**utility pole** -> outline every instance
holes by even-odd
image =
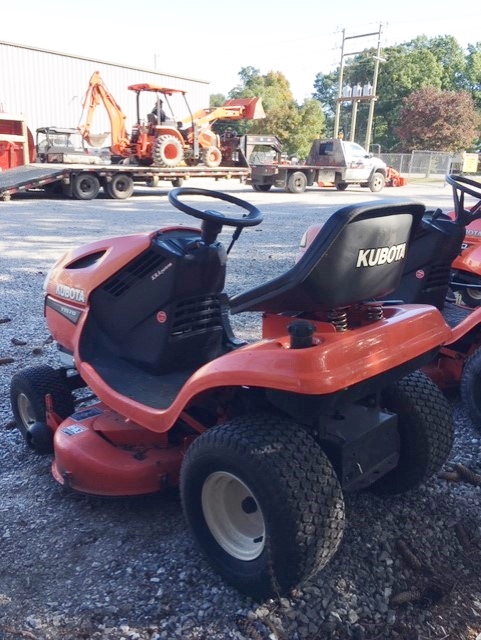
[[[371,142],[371,138],[375,103],[377,100],[377,85],[380,61],[385,61],[380,57],[381,47],[381,24],[379,28],[376,57],[374,56],[375,63],[374,70],[372,90],[372,99],[369,104],[368,122],[367,125],[366,134],[365,149],[369,151]]]
[[[360,102],[369,102],[369,109],[365,148],[369,151],[374,113],[374,106],[377,99],[376,93],[379,70],[379,63],[383,60],[380,55],[382,25],[380,23],[378,32],[373,32],[350,36],[345,36],[345,28],[342,32],[341,59],[338,87],[338,94],[336,102],[336,107],[334,129],[334,137],[339,137],[339,130],[341,110],[341,106],[343,102],[352,102],[352,116],[350,138],[354,142],[358,106]],[[377,53],[374,57],[375,63],[372,90],[366,93],[362,90],[361,92],[356,91],[351,95],[343,95],[344,58],[364,53],[364,51],[357,51],[345,52],[345,44],[347,40],[371,37],[378,35],[377,49]]]

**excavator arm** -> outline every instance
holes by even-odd
[[[78,128],[82,136],[93,147],[101,146],[110,133],[111,137],[111,150],[113,154],[124,156],[128,155],[129,140],[125,126],[126,116],[104,84],[98,72],[94,72],[91,77],[89,82],[89,86],[83,102],[83,107],[86,112],[85,124],[80,124]],[[107,112],[110,121],[111,131],[104,134],[92,134],[91,129],[92,122],[95,110],[102,103]]]

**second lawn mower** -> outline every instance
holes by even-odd
[[[184,513],[196,540],[217,571],[236,588],[256,598],[286,593],[325,566],[339,548],[345,525],[344,492],[371,486],[378,492],[399,493],[414,489],[440,469],[450,453],[453,434],[449,405],[436,385],[418,370],[435,357],[452,332],[437,308],[425,305],[394,305],[377,301],[399,287],[409,244],[425,212],[423,204],[389,201],[343,207],[332,216],[295,266],[277,278],[229,299],[224,292],[227,255],[243,229],[261,223],[261,213],[256,207],[222,192],[182,187],[169,192],[169,201],[179,210],[202,221],[201,227],[174,226],[141,234],[98,241],[65,254],[53,267],[46,283],[45,311],[47,323],[62,358],[59,369],[43,366],[18,372],[11,381],[11,402],[16,421],[28,444],[38,452],[53,452],[52,474],[60,484],[83,493],[106,496],[139,495],[179,486]],[[236,338],[229,324],[229,313],[262,312],[262,338],[248,344]],[[74,407],[75,389],[87,385],[96,400]],[[227,251],[217,237],[223,226],[235,227],[232,241]],[[206,207],[194,208],[185,198],[205,199]]]

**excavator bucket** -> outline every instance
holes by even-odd
[[[262,98],[258,97],[253,98],[231,99],[224,103],[223,107],[227,108],[232,107],[242,108],[242,114],[241,118],[247,120],[261,119],[266,117],[262,103]]]
[[[98,148],[102,147],[109,136],[111,132],[105,132],[107,133],[93,134],[89,134],[87,138],[86,137],[88,144],[89,144],[93,147]]]

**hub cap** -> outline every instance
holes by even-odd
[[[19,413],[22,421],[24,425],[27,429],[33,425],[36,421],[33,408],[29,399],[24,393],[20,393],[17,398],[17,404]]]
[[[240,560],[247,561],[253,560],[260,556],[264,548],[265,542],[265,526],[263,514],[255,498],[245,484],[235,475],[225,472],[215,472],[208,476],[202,489],[202,508],[205,519],[211,533],[219,545],[230,555]]]

